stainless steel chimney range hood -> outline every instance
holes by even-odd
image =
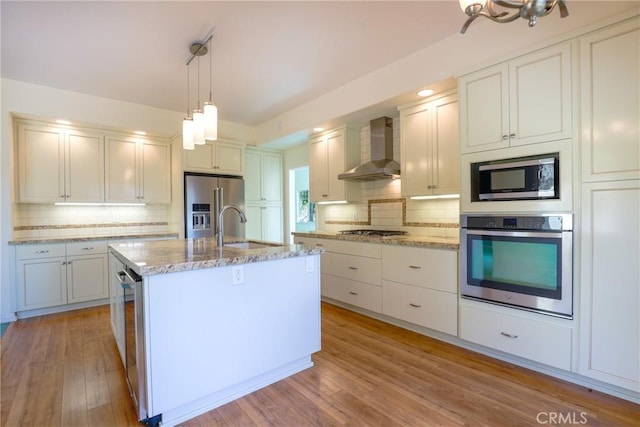
[[[388,117],[381,117],[370,121],[370,131],[371,161],[358,166],[338,175],[338,179],[343,180],[350,180],[365,181],[383,179],[395,179],[400,178],[400,164],[393,159],[393,119]]]

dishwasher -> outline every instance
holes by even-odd
[[[142,277],[130,268],[126,267],[117,273],[120,282],[123,289],[124,309],[125,353],[125,367],[128,386],[137,411],[138,420],[150,426],[157,426],[161,421],[161,414],[149,418],[147,401],[146,372],[143,319]]]

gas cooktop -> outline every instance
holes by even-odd
[[[361,229],[354,230],[345,230],[339,231],[340,234],[347,235],[354,235],[375,236],[387,236],[404,235],[408,233],[406,231],[388,230],[383,230]]]

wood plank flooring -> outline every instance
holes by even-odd
[[[498,361],[323,303],[322,312],[322,351],[313,356],[314,367],[186,422],[185,426],[327,426],[345,425],[366,426],[530,426],[569,424],[593,426],[640,426],[640,405],[635,404]],[[94,308],[22,320],[12,324],[1,340],[1,365],[0,426],[138,426],[124,377],[124,373],[110,328],[108,306]]]

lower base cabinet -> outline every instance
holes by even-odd
[[[107,244],[105,240],[95,242],[82,242],[33,245],[21,245],[16,248],[16,260],[18,287],[17,311],[22,312],[30,310],[40,309],[107,298],[109,294],[107,283]]]
[[[541,319],[537,320],[482,307],[461,303],[460,308],[460,338],[484,346],[569,371],[571,367],[572,328]]]

